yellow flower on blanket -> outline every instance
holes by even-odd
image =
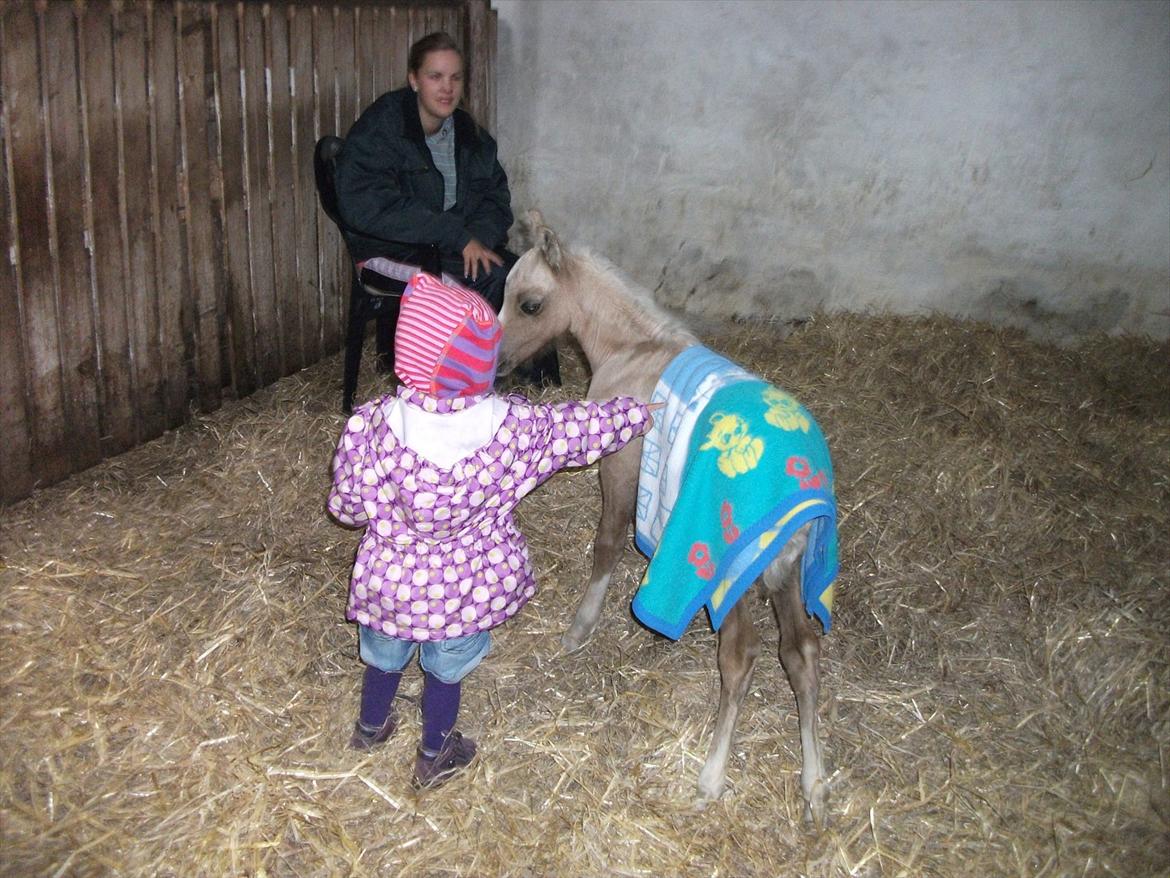
[[[809,432],[810,424],[809,418],[795,399],[787,394],[775,388],[770,387],[763,392],[763,400],[769,405],[769,409],[764,416],[768,423],[778,428],[790,431],[800,430],[805,433]]]
[[[734,478],[755,468],[764,452],[763,440],[748,433],[748,423],[737,415],[717,412],[708,419],[712,427],[706,441],[698,450],[703,451],[714,449],[719,451],[718,468],[727,478]]]

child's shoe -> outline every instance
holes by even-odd
[[[360,720],[355,722],[354,730],[349,743],[349,750],[368,751],[388,740],[396,730],[398,717],[395,710],[391,709],[386,720],[381,727],[368,727],[362,724]]]
[[[452,731],[446,738],[439,751],[431,751],[420,746],[417,751],[412,782],[414,789],[432,789],[440,786],[471,763],[476,754],[476,744],[471,738],[465,738],[459,731]]]

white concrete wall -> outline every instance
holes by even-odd
[[[670,305],[697,311],[797,316],[814,308],[937,310],[1019,323],[1057,337],[1096,329],[1170,335],[1170,3],[1126,0],[1037,0],[788,2],[648,0],[494,0],[499,13],[498,135],[517,210],[538,205],[567,241],[603,252]]]

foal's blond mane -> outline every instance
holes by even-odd
[[[650,291],[637,283],[606,258],[588,249],[569,251],[564,268],[572,283],[579,309],[588,317],[605,319],[586,319],[576,330],[583,335],[588,329],[593,338],[578,338],[586,348],[610,348],[625,344],[661,343],[668,345],[682,343],[696,343],[695,337],[682,321],[665,311],[654,299]]]

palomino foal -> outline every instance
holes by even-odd
[[[588,395],[597,399],[627,394],[648,401],[662,372],[676,355],[699,340],[655,305],[648,291],[634,285],[605,260],[589,252],[567,250],[536,210],[527,216],[534,246],[520,258],[508,277],[500,318],[504,328],[499,371],[504,373],[562,334],[571,334],[582,347],[592,372]],[[801,785],[805,803],[804,819],[823,824],[828,786],[824,777],[817,727],[820,632],[805,611],[801,592],[801,563],[810,525],[803,526],[759,577],[771,600],[780,631],[780,657],[797,699],[802,753]],[[634,515],[642,443],[640,438],[621,451],[600,461],[603,509],[595,539],[592,574],[573,621],[561,642],[568,651],[577,650],[595,631],[610,578],[625,544]],[[713,740],[698,783],[701,804],[719,797],[724,788],[727,761],[738,715],[760,650],[760,638],[741,599],[725,618],[718,634],[718,662],[722,686]]]

